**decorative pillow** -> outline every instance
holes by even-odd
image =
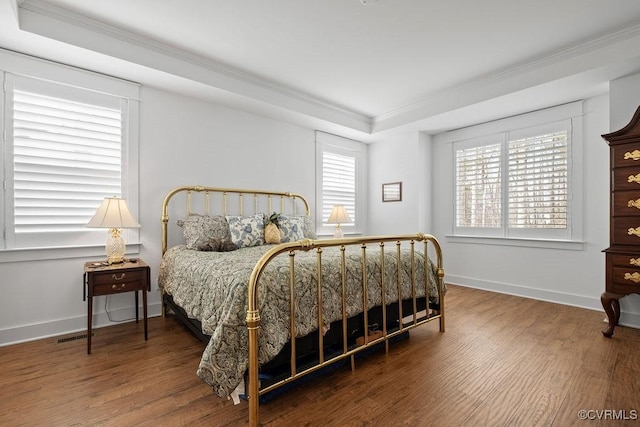
[[[237,250],[239,248],[235,244],[228,240],[225,240],[214,238],[196,247],[200,251],[206,251],[225,252]]]
[[[315,226],[311,217],[307,215],[300,216],[296,216],[280,215],[281,220],[285,220],[285,218],[289,218],[300,219],[303,221],[302,232],[303,230],[303,238],[315,240],[318,238],[315,230]],[[300,240],[299,238],[295,240]]]
[[[195,215],[191,215],[184,220],[178,220],[177,225],[183,228],[183,232],[186,246],[190,249],[197,249],[199,246],[212,239],[230,240],[229,226],[224,216],[220,215],[211,216]]]
[[[318,237],[316,231],[315,225],[311,216],[307,215],[306,215],[302,217],[304,221],[303,234],[304,232],[304,238],[315,240],[319,238]]]
[[[265,244],[264,233],[264,214],[256,214],[251,216],[227,216],[226,219],[229,225],[229,229],[231,236],[231,240],[238,248],[263,245]]]
[[[281,243],[298,241],[304,239],[304,218],[299,216],[293,216],[279,215],[279,227],[282,233]]]

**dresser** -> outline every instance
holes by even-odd
[[[617,131],[602,136],[610,146],[610,246],[604,251],[606,255],[606,289],[600,298],[608,319],[608,328],[602,332],[604,336],[611,337],[620,317],[620,307],[619,300],[625,296],[634,293],[640,293],[640,106],[627,126]]]

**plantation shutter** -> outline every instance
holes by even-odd
[[[9,247],[25,247],[78,244],[90,244],[104,240],[103,233],[84,227],[103,199],[109,196],[123,196],[123,138],[127,102],[120,97],[13,75],[9,81],[11,114],[8,126],[12,142],[8,170],[10,174],[7,207],[9,222],[8,237]]]
[[[324,151],[322,154],[322,180],[323,184],[322,193],[322,223],[326,224],[330,214],[334,205],[339,204],[344,206],[352,222],[343,225],[353,225],[353,221],[356,217],[356,161],[355,157],[338,154],[331,152]]]
[[[74,231],[82,230],[105,195],[121,196],[121,112],[117,110],[16,90],[14,94],[14,213],[16,233]]]
[[[567,121],[510,133],[508,145],[509,155],[508,164],[509,178],[508,227],[513,228],[532,228],[563,229],[568,227],[568,213],[569,179],[568,171],[570,122]]]
[[[456,180],[456,227],[479,227],[490,228],[501,227],[502,192],[501,187],[502,183],[501,170],[501,143],[491,143],[491,144],[457,148],[455,152]]]
[[[345,234],[354,234],[366,232],[367,220],[366,208],[367,204],[367,145],[357,141],[316,130],[316,203],[315,207],[316,231],[318,235],[333,235],[337,224],[326,224],[334,205],[343,205],[350,218],[351,222],[339,224]]]

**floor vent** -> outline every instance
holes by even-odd
[[[82,334],[75,336],[66,337],[58,339],[57,342],[58,344],[68,342],[87,338],[87,334],[85,333],[86,334]],[[94,336],[94,333],[92,333],[92,336]]]

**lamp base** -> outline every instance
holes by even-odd
[[[124,257],[123,256],[121,257],[108,257],[107,261],[109,265],[114,264],[124,263],[125,261]]]
[[[334,231],[334,238],[343,238],[344,236],[343,232],[340,226],[338,225]]]
[[[106,243],[106,248],[107,262],[110,264],[115,264],[124,262],[124,257],[126,250],[126,246],[124,240],[120,235],[120,230],[116,228],[109,229],[110,235]]]

